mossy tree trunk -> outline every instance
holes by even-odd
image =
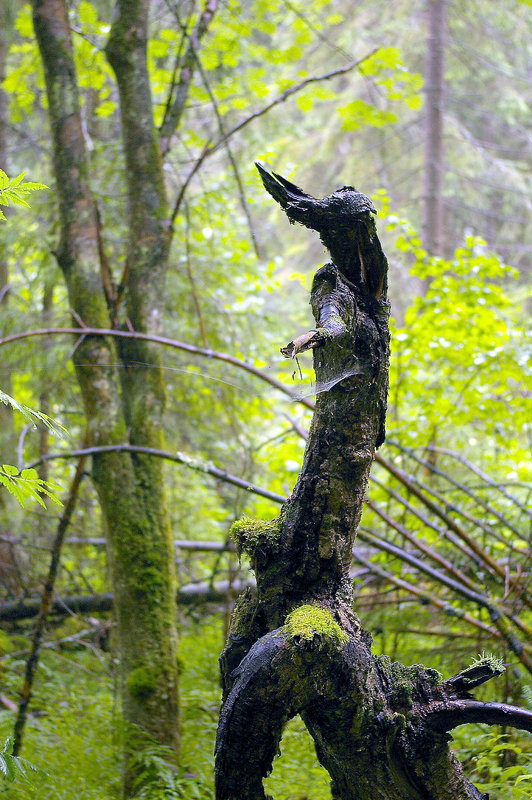
[[[6,91],[1,87],[6,76],[6,65],[8,50],[12,33],[11,9],[7,6],[0,6],[0,167],[3,171],[8,172],[8,157],[7,116],[8,100]],[[2,452],[6,455],[4,457],[10,464],[14,461],[12,454],[15,445],[13,432],[12,409],[0,402],[0,440]],[[0,242],[0,312],[3,316],[8,306],[9,292],[9,278],[7,244],[4,238]],[[11,378],[10,371],[6,369],[3,374],[1,388],[6,394],[11,394]],[[3,491],[0,495],[0,512],[10,505]],[[6,329],[4,320],[2,326],[2,333]],[[11,558],[6,551],[7,561]]]
[[[257,579],[256,596],[249,591],[237,600],[221,663],[223,698],[216,748],[216,800],[265,800],[262,778],[270,772],[286,721],[299,713],[313,738],[320,763],[330,772],[333,800],[479,800],[484,796],[469,782],[449,748],[448,729],[476,717],[488,722],[502,719],[506,710],[492,704],[492,710],[469,699],[468,690],[502,671],[500,664],[487,660],[442,684],[436,671],[419,666],[409,667],[372,654],[370,633],[364,631],[353,609],[352,582],[349,575],[351,555],[375,448],[383,441],[388,373],[388,303],[386,297],[386,263],[370,211],[364,211],[344,234],[330,214],[331,237],[336,236],[334,251],[344,255],[317,271],[310,296],[317,329],[295,339],[283,352],[290,355],[312,346],[316,377],[317,401],[299,480],[278,519],[268,523],[244,519],[234,525],[234,536],[240,549],[248,554]],[[259,166],[266,188],[293,218],[319,230],[323,241],[327,239],[321,220],[332,204],[314,200],[276,174],[277,184]],[[521,727],[532,726],[532,714],[526,715]],[[307,207],[316,215],[302,216]],[[343,189],[332,196],[335,204]]]
[[[179,753],[179,711],[174,556],[165,502],[161,460],[128,453],[106,453],[93,457],[93,472],[107,530],[116,615],[122,707],[130,742],[147,736]],[[103,250],[98,213],[89,188],[89,167],[82,133],[79,97],[66,7],[63,0],[33,0],[34,24],[45,72],[61,225],[61,239],[57,256],[67,284],[71,308],[85,326],[109,329],[117,324],[118,295]],[[130,237],[124,286],[127,317],[137,331],[152,331],[158,318],[170,235],[162,167],[153,119],[146,63],[148,3],[119,2],[107,52],[117,75],[122,107],[122,129],[127,168]],[[100,336],[81,335],[76,348],[76,370],[85,409],[90,443],[96,445],[130,443],[161,448],[161,420],[165,400],[157,353],[151,352],[148,345],[135,342],[117,351],[113,340]],[[134,774],[129,756],[126,760],[125,795],[131,794]],[[137,364],[150,363],[149,371]]]

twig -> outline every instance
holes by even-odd
[[[165,337],[130,330],[126,331],[121,330],[98,328],[91,328],[83,327],[83,333],[87,335],[116,336],[115,337],[136,339],[154,342],[193,354],[229,363],[254,375],[285,394],[293,400],[312,410],[314,409],[314,403],[307,398],[301,398],[294,394],[281,382],[249,363],[228,354],[219,352],[206,348],[199,347]],[[70,334],[79,335],[79,328],[44,328],[10,335],[0,339],[0,346],[16,341],[36,336],[45,336],[53,334],[62,335]]]
[[[460,582],[448,577],[438,570],[431,567],[409,552],[383,539],[364,526],[360,526],[359,535],[362,540],[376,548],[386,552],[413,566],[420,571],[435,579],[437,583],[443,585],[479,606],[487,609],[494,622],[502,614],[512,621],[528,638],[532,640],[532,630],[510,610],[505,608],[494,600],[482,594],[477,589],[472,589]]]
[[[172,228],[173,228],[187,189],[193,178],[200,168],[206,158],[211,152],[209,149],[209,142],[204,147],[202,153],[195,162],[185,179],[177,196],[174,205],[170,218]]]
[[[446,525],[451,530],[465,542],[470,549],[482,560],[486,568],[493,573],[497,574],[504,578],[505,574],[504,568],[494,559],[473,539],[468,535],[464,529],[460,526],[444,511],[433,501],[424,494],[422,490],[426,491],[427,487],[402,470],[395,467],[377,452],[374,459],[379,463],[400,482],[408,488],[421,502],[441,519]]]
[[[401,495],[396,492],[389,486],[379,480],[372,474],[369,480],[384,490],[389,496],[393,498],[422,522],[424,526],[431,529],[441,537],[446,539],[465,555],[467,559],[471,559],[479,566],[484,569],[484,562],[456,536],[445,528],[440,526],[414,506]]]
[[[439,597],[435,594],[427,590],[422,586],[410,584],[391,572],[380,567],[370,560],[366,558],[355,548],[353,553],[354,559],[365,566],[375,575],[405,590],[410,594],[417,596],[422,603],[430,604],[443,611],[447,614],[462,620],[487,633],[494,638],[502,638],[499,632],[461,609],[454,606],[449,602]]]
[[[190,248],[190,217],[187,204],[185,202],[185,217],[186,221],[185,234],[185,246],[186,268],[187,275],[189,279],[192,297],[198,318],[200,330],[204,345],[207,349],[209,346],[208,339],[195,282],[191,267]]]
[[[196,59],[196,51],[202,38],[207,32],[218,6],[218,0],[207,0],[205,5],[188,40],[188,46],[181,61],[180,77],[178,82],[176,95],[173,102],[168,101],[163,122],[160,129],[160,139],[162,155],[166,155],[170,146],[170,139],[179,125],[182,117],[193,76]]]
[[[297,17],[302,21],[315,36],[331,48],[340,53],[343,57],[348,59],[352,57],[350,53],[334,42],[329,39],[319,28],[312,24],[308,17],[304,14],[292,3],[287,0],[283,0],[283,4]]]
[[[406,528],[390,516],[374,502],[368,499],[365,504],[371,509],[390,527],[410,542],[418,549],[446,570],[450,574],[474,591],[479,589],[471,580],[444,557],[411,534]]]
[[[261,257],[257,238],[252,218],[250,214],[243,184],[236,161],[234,157],[228,140],[225,138],[224,145],[228,158],[232,168],[239,194],[240,203],[248,224],[249,231],[257,259]],[[217,102],[209,83],[198,54],[194,51],[195,60],[205,89],[210,99],[216,117],[219,133],[223,139],[226,135],[225,127],[218,106]]]
[[[416,455],[412,448],[405,447],[396,441],[388,439],[387,443],[396,448],[430,471],[437,476],[441,477],[469,497],[477,504],[494,516],[514,533],[528,543],[529,540],[523,536],[522,532],[511,523],[507,518],[491,505],[475,495],[469,488],[428,461]],[[475,518],[470,517],[460,508],[448,503],[448,507],[454,511],[480,527],[490,535],[497,536],[490,526]],[[429,452],[434,452],[431,447]],[[436,491],[433,496],[437,496]]]
[[[450,456],[464,465],[475,474],[492,487],[497,489],[509,500],[527,514],[532,519],[532,512],[527,506],[523,504],[513,495],[505,491],[504,484],[494,481],[485,473],[465,457],[453,451],[441,447],[437,447],[429,444],[428,449],[435,452]]]
[[[19,472],[21,472],[23,467],[23,453],[25,437],[29,430],[30,430],[34,427],[33,423],[27,423],[23,428],[20,434],[18,439],[17,454],[17,464]]]
[[[369,480],[377,485],[420,520],[426,526],[432,529],[440,536],[447,538],[453,545],[459,549],[469,558],[473,558],[479,564],[481,563],[480,559],[459,540],[452,534],[445,529],[439,526],[426,516],[401,495],[396,492],[389,486],[378,479],[372,474]],[[502,541],[509,550],[522,557],[523,550],[514,546],[510,541],[495,534],[495,538]]]
[[[253,113],[232,128],[211,147],[209,149],[209,155],[217,150],[224,145],[226,141],[253,121],[269,112],[274,107],[284,102],[290,97],[312,83],[325,81],[347,73],[351,71],[362,64],[374,55],[380,48],[377,47],[361,58],[357,60],[352,61],[345,66],[324,74],[307,78],[301,82],[288,88],[261,109]]]
[[[440,572],[425,564],[413,555],[394,545],[379,538],[365,528],[361,526],[358,533],[360,539],[372,545],[378,549],[389,553],[428,575],[447,588],[487,610],[493,623],[498,629],[510,648],[532,674],[532,658],[528,652],[528,648],[509,630],[503,616],[508,619],[530,639],[531,635],[530,628],[511,612],[503,608],[499,604],[479,593],[471,590]]]
[[[188,35],[188,27],[192,14],[192,10],[190,7],[187,22],[182,24],[178,18],[177,9],[172,7],[172,4],[166,0],[166,4],[170,12],[174,14],[178,23],[181,28],[181,38],[176,51],[173,71],[162,120],[159,131],[164,127],[173,102],[174,93],[177,83],[177,75],[182,63],[183,52]]]
[[[506,582],[506,568],[493,558],[470,537],[466,533],[463,528],[459,527],[446,512],[442,512],[440,508],[439,515],[441,519],[446,518],[446,524],[450,527],[450,523],[454,525],[454,529],[484,561],[489,567],[493,571]],[[470,522],[484,530],[490,535],[491,529],[486,530],[481,522],[464,511],[450,504],[434,489],[426,485],[412,476],[408,476],[411,481],[420,489],[436,498],[437,500],[445,505],[446,509],[453,510],[458,513]],[[520,589],[520,595],[528,608],[532,608],[532,599],[526,590],[526,587],[514,587]],[[425,495],[423,502],[429,507],[438,508]],[[525,541],[524,537],[520,537]]]
[[[75,505],[80,485],[84,475],[85,456],[81,455],[76,470],[70,489],[69,495],[59,522],[54,542],[48,574],[40,603],[39,610],[32,641],[31,651],[26,664],[25,677],[19,704],[19,709],[14,728],[13,756],[17,756],[20,751],[28,707],[31,699],[33,681],[38,664],[41,643],[46,621],[51,604],[60,558],[62,545]]]

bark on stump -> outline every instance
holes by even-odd
[[[489,660],[444,683],[437,672],[417,665],[410,667],[371,654],[371,635],[363,629],[353,609],[352,581],[349,576],[352,550],[375,449],[383,442],[388,374],[388,303],[386,293],[387,263],[378,239],[371,209],[350,186],[321,201],[258,166],[266,188],[283,207],[289,218],[319,231],[334,260],[316,272],[310,297],[317,329],[298,338],[282,351],[289,355],[313,347],[317,401],[301,472],[292,494],[277,519],[267,523],[243,518],[232,529],[240,551],[248,554],[257,579],[256,596],[249,589],[236,603],[225,649],[220,657],[223,697],[216,747],[216,800],[265,800],[262,779],[271,771],[286,721],[299,713],[314,740],[319,761],[330,774],[333,800],[479,800],[486,797],[470,783],[450,750],[447,730],[455,726],[469,689],[497,674],[501,666]],[[350,213],[343,212],[356,196]]]

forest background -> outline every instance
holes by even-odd
[[[353,562],[358,611],[373,634],[375,650],[407,663],[420,662],[450,676],[484,650],[502,658],[508,669],[483,696],[532,707],[530,582],[530,443],[527,317],[530,268],[532,22],[526,2],[266,3],[151,3],[148,68],[173,232],[163,284],[158,282],[145,330],[172,342],[143,353],[141,382],[163,379],[165,399],[157,410],[167,506],[176,555],[182,731],[180,769],[169,769],[161,743],[143,749],[136,771],[165,797],[212,797],[212,753],[219,698],[217,663],[233,595],[251,575],[228,545],[230,525],[243,514],[268,520],[293,486],[301,461],[314,391],[310,360],[285,361],[277,349],[309,326],[308,292],[313,273],[325,258],[324,248],[304,231],[290,226],[262,193],[253,163],[258,158],[319,197],[353,182],[376,202],[379,234],[389,258],[393,326],[387,444],[379,451]],[[1,229],[0,279],[3,392],[59,421],[69,433],[60,440],[7,407],[1,408],[2,462],[36,468],[41,479],[61,485],[67,502],[77,460],[70,455],[86,446],[87,414],[75,375],[83,371],[83,338],[56,332],[92,323],[72,308],[60,268],[58,197],[64,188],[54,172],[46,87],[29,4],[3,3],[0,30],[0,168],[52,187],[31,196],[31,209],[8,209]],[[64,542],[54,604],[42,651],[21,753],[43,771],[9,787],[11,797],[120,797],[123,730],[120,724],[120,665],[110,635],[112,578],[105,558],[105,528],[89,455]],[[81,1],[67,6],[80,94],[80,121],[91,195],[97,201],[101,282],[117,304],[126,271],[132,195],[145,205],[143,186],[134,184],[123,154],[117,82],[105,50],[114,18],[111,3]],[[64,510],[28,502],[22,511],[4,490],[0,536],[0,590],[2,597],[0,727],[6,737],[13,729],[35,614],[47,573],[51,546]],[[457,750],[476,784],[504,799],[529,796],[532,741],[525,733],[476,727],[455,731]],[[325,773],[317,764],[302,723],[295,721],[285,733],[282,755],[269,782],[275,798],[330,797]],[[124,330],[138,329],[125,314]],[[41,336],[12,338],[39,329]]]

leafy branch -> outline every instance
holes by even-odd
[[[53,434],[61,438],[67,434],[66,429],[57,422],[44,413],[32,409],[20,403],[2,391],[0,389],[0,402],[18,411],[30,422],[36,427],[38,422],[45,425]]]
[[[62,501],[54,494],[62,488],[59,484],[41,479],[35,469],[24,469],[20,471],[12,465],[5,464],[0,466],[0,482],[16,499],[23,509],[29,500],[36,500],[41,506],[46,507],[43,496],[48,497],[51,501],[57,505],[62,506]]]
[[[63,488],[58,484],[41,479],[35,469],[31,468],[20,470],[15,466],[3,463],[0,467],[0,482],[17,500],[20,506],[24,508],[28,500],[34,500],[45,508],[44,497],[48,497],[51,501],[60,506],[63,505],[55,493]],[[65,428],[45,414],[27,407],[0,390],[0,402],[18,411],[30,422],[36,427],[37,422],[45,425],[52,433],[61,438],[67,433]]]
[[[9,737],[5,741],[2,750],[0,750],[0,774],[8,781],[13,783],[18,775],[28,780],[27,769],[35,772],[39,769],[25,759],[12,755],[13,738]]]
[[[6,206],[15,205],[28,208],[30,207],[25,198],[31,192],[48,188],[46,185],[34,182],[24,181],[25,172],[21,173],[17,176],[10,179],[6,173],[0,169],[0,205]],[[6,220],[6,217],[0,208],[0,220]]]

